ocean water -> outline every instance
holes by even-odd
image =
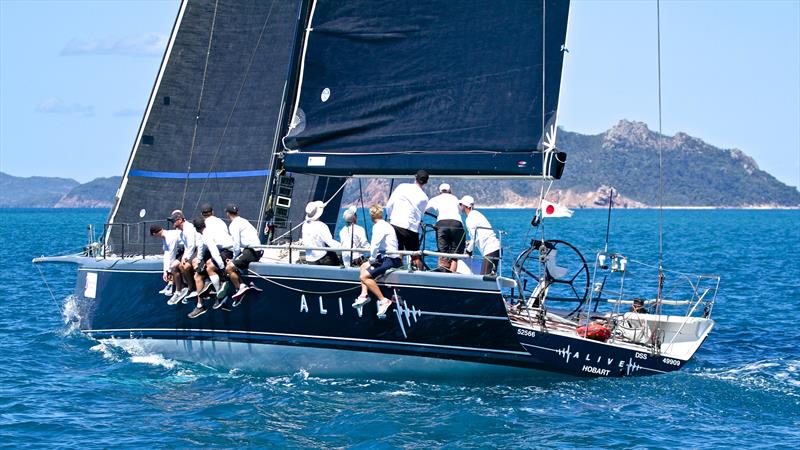
[[[718,448],[729,447],[798,448],[800,440],[800,211],[704,210],[664,210],[664,267],[723,276],[713,316],[718,325],[690,364],[680,372],[658,376],[622,379],[584,379],[532,371],[529,381],[495,379],[483,382],[367,379],[354,374],[348,378],[325,378],[303,370],[281,376],[232,371],[173,360],[138,349],[92,340],[76,331],[73,300],[74,268],[58,265],[40,266],[48,281],[45,285],[31,258],[78,249],[86,242],[86,225],[103,223],[107,212],[90,210],[0,210],[0,248],[5,259],[5,293],[0,300],[0,447],[135,448],[266,448],[355,447],[359,448],[564,447]],[[645,262],[657,262],[659,213],[654,210],[617,210],[612,217],[610,248]],[[578,210],[572,219],[561,219],[546,223],[547,237],[567,240],[589,255],[604,244],[606,211]],[[520,247],[533,237],[528,225],[531,210],[484,211],[494,226],[508,230],[503,244]]]

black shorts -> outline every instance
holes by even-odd
[[[331,251],[327,251],[323,257],[316,261],[308,262],[310,264],[317,265],[336,266],[340,266],[339,258],[337,253]]]
[[[418,233],[407,229],[392,225],[395,231],[398,242],[398,250],[416,251],[420,249],[420,244],[419,237]]]
[[[483,256],[483,261],[481,270],[481,274],[483,275],[496,273],[497,266],[499,262],[500,256],[500,249]]]
[[[461,222],[457,220],[444,220],[436,222],[436,230],[438,251],[444,253],[463,253],[465,249],[465,231]]]
[[[393,268],[397,268],[402,266],[402,258],[378,257],[367,269],[367,271],[374,280],[389,270]]]
[[[221,247],[217,245],[222,261],[223,259],[223,267],[219,267],[219,265],[214,261],[208,248],[205,248],[203,254],[200,259],[201,261],[201,266],[203,266],[207,260],[212,260],[214,265],[220,270],[224,270],[224,264],[226,260],[233,259],[233,253],[231,249]]]
[[[255,262],[259,260],[263,254],[263,251],[257,251],[250,248],[244,248],[239,256],[232,260],[235,267],[240,270],[247,270],[250,263]]]

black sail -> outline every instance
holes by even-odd
[[[422,167],[437,175],[496,176],[560,176],[565,155],[553,156],[554,135],[569,4],[568,0],[427,0],[389,1],[367,0],[318,0],[313,4],[292,128],[284,140],[286,169],[299,172],[341,176],[361,175],[366,176],[407,175]]]
[[[301,1],[221,0],[191,0],[181,5],[167,50],[110,219],[113,224],[107,238],[113,252],[122,252],[123,239],[129,250],[139,252],[147,246],[147,253],[157,251],[158,243],[146,236],[146,222],[161,221],[174,209],[182,209],[188,217],[198,215],[200,205],[207,202],[213,204],[218,216],[224,216],[224,206],[232,201],[239,204],[241,216],[251,220],[261,220],[274,152],[287,117],[287,81],[291,76],[293,63],[299,54],[298,37],[302,35]]]

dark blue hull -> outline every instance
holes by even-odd
[[[376,317],[376,301],[370,302],[359,310],[350,306],[360,291],[357,270],[303,265],[275,264],[252,264],[251,269],[258,274],[248,277],[262,292],[251,291],[240,306],[229,311],[212,309],[196,319],[187,318],[195,303],[168,306],[164,295],[157,293],[163,285],[160,275],[160,261],[153,259],[127,260],[81,260],[76,288],[82,331],[96,338],[132,339],[177,351],[189,359],[199,357],[198,349],[202,349],[205,360],[214,363],[213,354],[228,350],[224,364],[255,368],[282,367],[290,350],[303,354],[302,365],[333,354],[341,366],[347,367],[347,360],[359,360],[369,365],[390,367],[426,367],[433,361],[448,362],[436,370],[453,371],[451,362],[461,362],[471,367],[501,369],[511,373],[518,369],[534,369],[591,377],[647,375],[679,370],[686,361],[653,355],[641,346],[615,345],[589,340],[567,332],[545,332],[510,320],[498,281],[479,277],[434,273],[395,271],[382,279],[381,288],[387,297],[394,295],[399,298],[383,320]],[[270,361],[242,361],[241,358],[262,358],[265,348],[270,348]],[[417,358],[413,364],[399,363],[388,356]]]
[[[457,275],[396,271],[386,277],[381,287],[387,297],[396,294],[401,300],[390,309],[385,319],[376,318],[376,301],[369,302],[360,311],[350,306],[360,290],[356,269],[278,264],[254,264],[250,267],[260,275],[248,277],[262,292],[250,292],[240,306],[229,311],[211,310],[194,320],[187,317],[195,302],[173,306],[166,305],[167,297],[157,293],[164,284],[160,277],[160,262],[149,260],[108,262],[99,260],[81,265],[76,286],[83,331],[97,338],[121,338],[218,341],[318,348],[433,358],[532,369],[548,369],[522,348],[508,319],[500,290],[495,281]]]
[[[580,337],[575,334],[571,336],[554,332],[543,332],[538,329],[514,325],[521,345],[536,359],[548,365],[550,370],[579,376],[602,377],[616,377],[650,375],[670,372],[678,370],[686,363],[682,360],[652,354],[644,348],[629,348],[618,345],[613,345]]]

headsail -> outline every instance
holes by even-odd
[[[552,146],[543,135],[555,125],[569,5],[568,0],[503,0],[489,3],[481,0],[380,1],[368,0],[339,1],[317,0],[313,5],[305,43],[299,91],[290,132],[284,139],[286,169],[298,172],[343,176],[409,174],[422,167],[437,175],[560,177],[564,154],[556,158],[541,151]]]
[[[163,220],[174,208],[182,208],[187,215],[197,215],[201,203],[213,203],[221,216],[225,203],[238,202],[242,217],[260,220],[274,152],[281,134],[287,83],[294,55],[299,51],[295,43],[302,26],[301,1],[268,2],[233,0],[193,0],[182,4],[155,86],[109,221],[114,224],[106,239],[114,252],[123,238],[136,250],[136,242],[145,234],[143,230],[126,228],[120,224]],[[154,247],[160,245],[148,238]]]

